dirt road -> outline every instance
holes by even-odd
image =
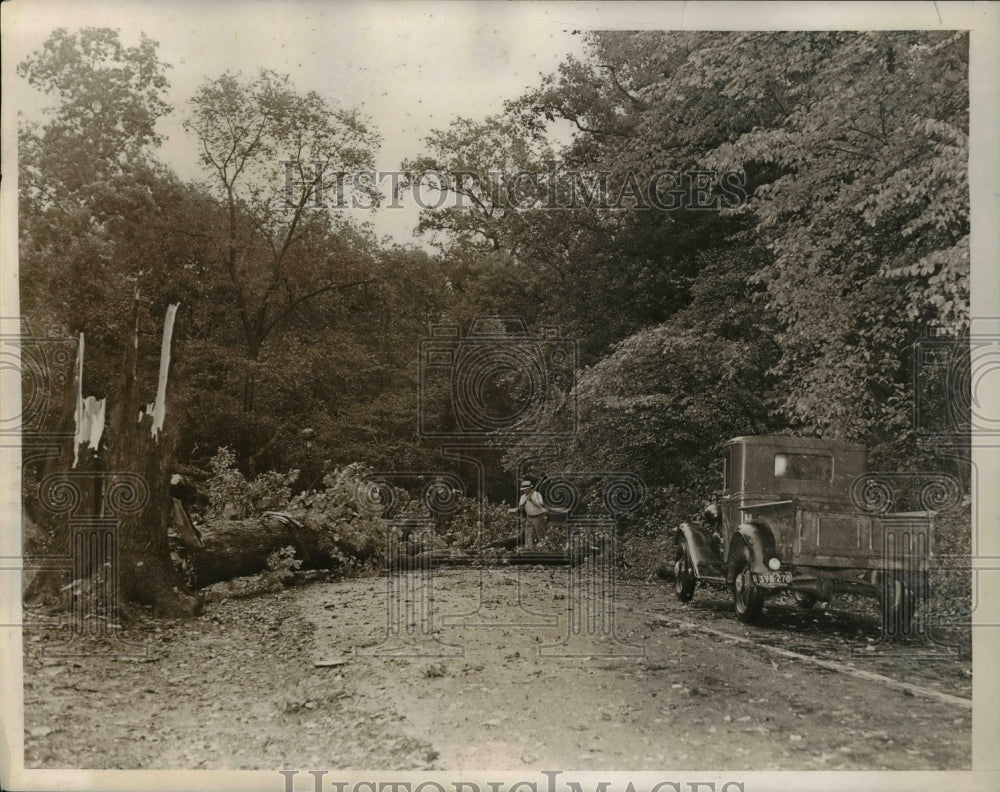
[[[971,674],[969,659],[947,655],[923,641],[880,645],[876,620],[835,609],[800,612],[790,600],[770,601],[761,626],[743,627],[731,617],[725,592],[701,588],[690,605],[676,603],[669,583],[618,585],[612,604],[604,588],[572,588],[568,568],[514,567],[486,572],[468,568],[434,570],[432,580],[400,577],[319,582],[251,599],[229,599],[209,605],[198,621],[160,623],[155,632],[125,635],[132,641],[147,641],[152,651],[146,660],[129,660],[90,652],[71,658],[46,656],[62,638],[58,629],[25,630],[26,766],[33,767],[244,769],[317,768],[467,769],[482,768],[663,769],[965,769],[970,766]],[[408,638],[406,608],[416,605],[414,629]]]

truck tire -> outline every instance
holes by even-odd
[[[739,620],[745,623],[752,623],[757,621],[762,614],[765,595],[765,591],[752,582],[751,561],[752,557],[750,548],[745,545],[735,550],[730,562],[730,567],[735,614]]]
[[[686,539],[678,538],[677,558],[674,565],[675,591],[678,600],[685,603],[690,601],[693,597],[697,581],[694,572],[693,565]]]

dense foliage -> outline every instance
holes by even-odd
[[[371,167],[379,136],[360,115],[270,72],[209,78],[190,101],[185,126],[199,143],[206,181],[183,183],[156,156],[156,120],[165,114],[166,69],[150,39],[126,47],[113,30],[58,31],[18,70],[32,85],[57,99],[46,123],[20,130],[22,308],[35,325],[88,334],[84,393],[114,398],[114,375],[135,323],[153,339],[165,304],[180,301],[173,399],[183,418],[175,448],[180,466],[215,470],[215,503],[253,511],[257,480],[315,500],[334,471],[356,462],[378,470],[441,470],[438,442],[418,433],[419,345],[433,325],[488,315],[523,316],[531,333],[557,326],[579,353],[573,388],[577,431],[545,448],[547,469],[633,471],[645,481],[648,497],[639,524],[651,529],[688,510],[716,489],[715,448],[732,435],[777,432],[847,438],[868,444],[878,467],[903,469],[940,464],[915,432],[913,347],[931,332],[959,339],[969,328],[968,35],[960,32],[715,33],[603,32],[588,34],[589,51],[483,121],[461,118],[434,134],[403,167],[440,174],[433,188],[465,199],[422,214],[419,226],[437,250],[433,254],[376,240],[369,228],[316,207],[316,163],[333,170]],[[509,466],[485,465],[487,492],[510,499],[520,457],[537,453],[537,437],[494,436]],[[490,172],[506,182],[525,170],[541,175],[500,193],[490,188]],[[548,132],[560,123],[575,130],[568,144],[556,148]],[[451,528],[466,546],[472,541],[466,512]],[[669,206],[651,201],[650,184],[668,191]],[[155,361],[143,360],[146,379],[153,378]],[[271,482],[255,475],[291,470]]]

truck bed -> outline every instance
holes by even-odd
[[[748,522],[758,521],[767,524],[774,532],[782,556],[796,565],[869,569],[889,569],[912,568],[914,561],[924,564],[930,556],[933,531],[933,512],[913,512],[873,515],[863,513],[849,505],[825,503],[810,504],[791,500],[750,505],[741,508]]]

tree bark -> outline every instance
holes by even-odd
[[[378,550],[375,546],[357,546],[342,538],[329,526],[310,520],[305,523],[290,519],[277,519],[265,517],[238,521],[215,521],[202,528],[202,549],[181,552],[193,575],[195,589],[238,577],[257,574],[268,569],[268,556],[290,545],[295,551],[295,558],[302,562],[301,569],[338,569],[343,563],[342,559],[349,558],[362,562],[371,559]]]
[[[155,616],[174,618],[193,616],[200,612],[200,600],[185,591],[186,587],[171,560],[167,534],[173,515],[173,505],[169,490],[176,442],[176,433],[170,407],[172,388],[168,373],[172,334],[169,330],[175,306],[168,313],[161,353],[160,379],[156,403],[151,413],[137,392],[136,377],[136,345],[126,345],[120,401],[113,409],[108,441],[107,463],[110,480],[105,491],[106,506],[113,512],[117,511],[118,595],[123,605],[133,602],[151,606]],[[139,476],[145,485],[145,492],[131,492],[134,479],[129,474]],[[116,486],[120,495],[119,502],[115,503]]]
[[[56,482],[54,489],[64,487],[74,491],[77,499],[76,514],[99,514],[102,494],[97,447],[92,447],[89,442],[77,445],[89,406],[81,396],[84,359],[84,333],[80,334],[74,346],[73,374],[62,382],[59,405],[59,415],[50,436],[36,437],[30,430],[22,433],[22,456],[24,477],[38,486],[43,482]],[[39,488],[24,503],[25,534],[23,540],[25,563],[23,599],[52,607],[64,604],[66,587],[72,581],[73,567],[70,560],[73,550],[71,514],[64,510],[52,508]],[[93,571],[92,565],[87,563],[88,574]]]

